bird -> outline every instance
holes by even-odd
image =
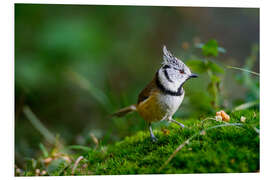
[[[112,116],[121,117],[127,114],[132,112],[137,111],[140,116],[146,121],[150,134],[152,141],[155,142],[158,140],[155,136],[152,129],[152,123],[164,120],[178,124],[178,125],[184,129],[185,125],[173,119],[173,116],[180,106],[185,96],[185,92],[183,86],[186,81],[192,78],[198,77],[198,75],[191,72],[188,66],[183,63],[179,58],[173,56],[171,52],[167,50],[166,46],[164,44],[163,49],[163,61],[160,68],[156,72],[154,77],[146,87],[139,93],[137,103],[123,108],[112,114]]]

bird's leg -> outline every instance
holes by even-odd
[[[154,134],[152,130],[151,123],[148,123],[148,125],[150,133],[151,138],[153,142],[156,142],[158,140],[154,135]]]
[[[185,127],[183,124],[173,119],[171,118],[173,117],[169,117],[168,120],[171,122],[173,122],[177,124],[183,128]]]

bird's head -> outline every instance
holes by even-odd
[[[161,84],[167,88],[172,91],[177,91],[180,86],[182,87],[182,86],[188,79],[198,77],[198,75],[191,73],[191,72],[188,66],[187,66],[179,59],[174,56],[167,50],[166,46],[164,46],[163,49],[163,60],[162,66],[159,70],[158,75],[159,73],[159,78],[161,82]]]

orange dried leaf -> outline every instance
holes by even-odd
[[[228,121],[230,120],[230,116],[223,110],[216,112],[217,117],[218,116],[221,116],[223,121],[229,122]]]

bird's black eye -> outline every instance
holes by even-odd
[[[181,74],[184,74],[185,73],[183,69],[181,69],[179,70]]]

